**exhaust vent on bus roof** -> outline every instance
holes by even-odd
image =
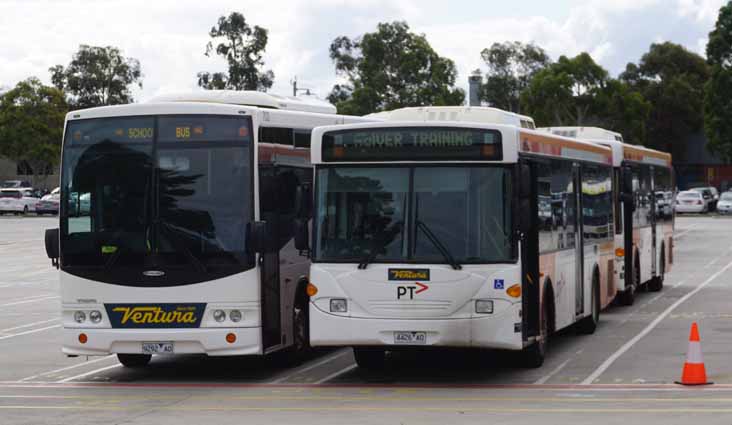
[[[334,114],[337,112],[335,106],[325,101],[311,96],[299,97],[283,96],[256,91],[214,90],[162,95],[153,98],[146,103],[179,102],[187,102],[210,103],[248,106],[314,113]]]

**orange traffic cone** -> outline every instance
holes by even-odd
[[[702,355],[699,333],[697,323],[692,323],[686,360],[683,369],[681,381],[676,381],[677,384],[686,385],[707,385],[713,383],[707,381],[706,373]]]

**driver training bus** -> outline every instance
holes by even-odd
[[[313,346],[352,346],[359,367],[377,368],[384,364],[387,351],[433,346],[494,348],[520,351],[523,364],[533,367],[542,365],[550,333],[575,325],[581,332],[594,333],[602,305],[609,302],[601,288],[609,284],[608,263],[613,261],[612,152],[608,147],[533,130],[533,120],[493,108],[425,107],[407,108],[380,115],[386,121],[314,129],[311,152],[315,173],[315,186],[310,284],[310,339]]]
[[[612,273],[614,277],[614,285],[608,288],[610,294],[615,287],[621,305],[633,305],[637,291],[661,291],[666,273],[670,271],[673,261],[673,242],[674,222],[673,205],[668,205],[667,199],[672,199],[675,188],[671,154],[624,142],[621,134],[595,127],[552,127],[539,129],[557,135],[579,138],[583,140],[607,146],[613,150],[613,180],[615,188],[613,192],[615,215],[615,248],[616,259]]]
[[[145,366],[154,354],[204,353],[213,356],[265,354],[284,349],[300,350],[307,347],[306,285],[309,259],[294,247],[293,222],[309,220],[312,177],[309,148],[311,131],[315,126],[362,122],[363,118],[339,116],[332,105],[319,101],[283,97],[257,92],[211,91],[158,98],[148,103],[95,108],[70,112],[66,118],[62,151],[60,227],[46,231],[46,249],[54,265],[60,269],[64,353],[71,356],[107,355],[114,352],[124,366]]]

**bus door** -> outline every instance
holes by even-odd
[[[658,213],[657,208],[656,187],[654,167],[649,167],[650,192],[649,194],[650,210],[651,240],[651,277],[656,276],[657,266],[657,215]]]
[[[581,171],[581,167],[579,163],[574,163],[572,172],[573,192],[574,199],[570,199],[569,202],[574,202],[575,208],[574,221],[575,231],[574,235],[575,239],[575,317],[583,315],[584,311],[584,254],[583,237],[584,233],[583,224],[582,186]]]
[[[281,295],[279,268],[279,250],[266,250],[270,252],[260,254],[259,261],[261,273],[261,304],[262,338],[264,351],[282,344]],[[277,208],[277,192],[276,187],[277,171],[276,167],[269,165],[259,165],[259,184],[260,220],[267,222],[268,228],[273,240],[269,242],[276,245],[279,231],[278,227],[279,216]]]
[[[539,336],[540,330],[540,298],[541,294],[539,276],[538,207],[538,195],[536,164],[526,160],[522,160],[519,165],[519,213],[520,249],[522,269],[522,309],[525,313],[525,318],[522,322],[523,339],[526,340],[530,337]]]

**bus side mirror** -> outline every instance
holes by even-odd
[[[299,218],[294,221],[295,230],[294,234],[295,244],[295,248],[303,255],[304,252],[308,252],[310,250],[309,243],[309,232],[308,219]]]
[[[310,216],[312,209],[312,194],[311,185],[308,183],[303,183],[297,186],[296,195],[296,202],[297,212],[296,216],[302,218],[306,218]]]
[[[274,246],[272,232],[270,231],[270,227],[266,221],[255,221],[250,226],[249,237],[249,241],[248,241],[252,251],[260,254],[269,253],[273,251],[272,247]]]
[[[59,268],[59,261],[58,263],[60,249],[59,248],[59,231],[58,227],[53,229],[46,229],[45,234],[45,246],[47,255],[50,260],[51,258],[52,266]]]

